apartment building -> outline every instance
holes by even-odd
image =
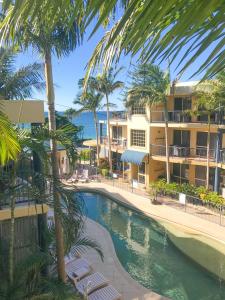
[[[14,212],[15,222],[15,243],[14,247],[15,253],[15,261],[18,262],[23,258],[37,245],[41,245],[41,223],[45,218],[48,211],[48,205],[36,203],[30,193],[30,186],[23,174],[27,174],[28,168],[31,168],[31,164],[24,164],[20,166],[21,175],[16,178],[21,188],[16,190],[15,195],[15,208]],[[43,101],[25,100],[27,101],[16,101],[2,100],[0,103],[1,109],[8,117],[12,123],[22,126],[38,126],[44,122],[44,105]],[[0,204],[0,241],[6,246],[9,242],[11,226],[11,218],[10,199],[3,197],[5,177],[10,176],[10,166],[6,166],[1,168],[0,169],[0,189],[1,193]]]
[[[142,187],[147,187],[150,182],[166,176],[166,159],[165,136],[165,129],[163,105],[159,104],[154,106],[149,109],[149,107],[134,106],[126,112],[114,114],[110,120],[111,142],[110,140],[114,167],[115,171],[120,172],[123,177],[132,181],[135,186]],[[207,151],[207,116],[192,116],[184,111],[196,110],[196,99],[193,95],[194,87],[198,82],[183,82],[177,83],[174,91],[168,97],[168,129],[169,157],[171,180],[181,183],[188,182],[197,185],[205,185],[206,181]],[[219,178],[219,187],[225,186],[225,124],[224,113],[214,113],[211,117],[210,167],[210,187],[213,189],[215,185],[215,177]],[[109,138],[101,136],[102,153],[107,153]]]

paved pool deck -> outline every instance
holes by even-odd
[[[86,191],[93,191],[102,193],[109,197],[113,198],[118,201],[127,205],[134,209],[140,211],[146,215],[152,217],[156,219],[162,223],[172,223],[182,227],[183,230],[196,235],[201,234],[217,240],[225,244],[225,227],[198,217],[194,215],[189,214],[166,205],[155,205],[151,203],[151,201],[146,198],[129,192],[116,187],[111,186],[101,182],[91,182],[87,183],[76,184],[76,188]]]
[[[99,224],[92,220],[87,219],[85,225],[85,230],[87,235],[99,243],[104,254],[104,261],[102,261],[99,255],[93,250],[89,250],[85,252],[82,256],[86,258],[91,264],[94,270],[102,273],[118,291],[122,296],[122,300],[164,300],[169,299],[155,293],[150,290],[145,288],[133,279],[131,277],[125,270],[120,263],[117,257],[111,237],[108,231]]]

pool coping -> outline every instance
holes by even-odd
[[[165,221],[171,224],[174,224],[179,227],[183,228],[184,231],[190,233],[190,231],[200,234],[212,239],[225,245],[225,227],[220,226],[218,225],[202,219],[196,216],[190,215],[194,218],[202,222],[207,222],[209,226],[210,225],[215,227],[219,226],[219,228],[224,230],[224,240],[217,237],[207,232],[200,229],[197,229],[187,225],[183,224],[180,223],[170,219],[144,210],[133,205],[132,203],[123,201],[122,199],[119,199],[112,195],[109,191],[105,190],[103,192],[104,187],[99,186],[99,187],[94,186],[96,187],[87,186],[91,184],[90,183],[79,185],[74,186],[75,192],[84,191],[88,192],[88,191],[96,193],[99,193],[110,198],[114,201],[134,210],[135,211],[140,213],[145,216],[154,218],[160,222],[161,221]],[[178,215],[179,214],[185,213],[185,214],[190,216],[188,213],[182,212],[170,207],[170,209],[176,211]],[[147,199],[141,196],[136,196],[145,200]],[[113,189],[117,189],[115,188],[113,187]],[[102,183],[99,184],[103,185]]]
[[[115,250],[114,244],[110,234],[109,231],[100,224],[93,220],[87,217],[86,219],[88,223],[91,223],[93,227],[97,228],[104,233],[104,239],[108,241],[107,245],[110,247],[110,251],[111,251],[110,255],[112,258],[115,265],[119,272],[118,276],[121,276],[125,278],[133,288],[135,288],[137,292],[140,296],[131,299],[141,299],[146,300],[150,299],[155,300],[168,300],[170,299],[166,297],[155,292],[150,289],[146,288],[134,279],[131,276],[124,268],[119,260]],[[119,288],[115,286],[115,288],[117,288],[118,289]],[[126,300],[128,299],[124,299],[122,300]]]

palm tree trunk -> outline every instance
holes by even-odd
[[[107,131],[108,137],[108,146],[109,152],[108,157],[109,163],[110,173],[112,173],[112,164],[111,149],[111,142],[110,127],[110,123],[109,108],[109,100],[107,92],[105,95],[106,95],[106,99],[107,115],[107,125],[108,133]]]
[[[11,286],[13,285],[14,275],[14,250],[15,232],[15,218],[14,214],[15,210],[15,196],[13,191],[13,194],[10,200],[11,220],[10,218],[10,235],[9,252],[9,281]]]
[[[164,113],[165,129],[165,138],[166,154],[166,171],[167,183],[170,183],[170,172],[169,157],[169,153],[168,136],[168,115],[167,100],[165,100],[164,103]]]
[[[210,161],[210,133],[211,127],[210,129],[211,125],[210,114],[208,116],[208,126],[207,141],[207,164],[206,179],[206,189],[209,189],[209,173],[210,169],[209,165]]]
[[[60,199],[56,189],[56,185],[59,179],[59,172],[57,158],[57,145],[55,139],[50,139],[52,171],[53,181],[54,219],[55,219],[55,229],[56,247],[57,265],[58,277],[61,281],[66,282],[66,277],[64,259],[64,246],[63,233],[60,214],[61,210]],[[48,107],[49,131],[53,132],[56,130],[55,109],[55,105],[54,101],[55,101],[54,91],[52,70],[51,55],[51,51],[46,51],[45,56],[45,66],[46,88]]]
[[[97,156],[97,166],[99,166],[99,138],[98,129],[97,116],[96,111],[92,112],[94,113],[95,131],[96,129],[96,142],[97,148],[96,146]]]

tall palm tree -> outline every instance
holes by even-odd
[[[15,71],[15,61],[17,53],[12,48],[10,49],[1,47],[0,50],[0,99],[7,100],[21,100],[32,97],[34,89],[38,91],[43,90],[45,86],[43,80],[43,65],[38,63],[30,64],[19,69]]]
[[[109,147],[108,156],[110,172],[112,173],[112,162],[111,143],[110,122],[110,110],[109,110],[111,105],[109,101],[109,96],[116,90],[121,89],[124,85],[123,81],[116,80],[116,78],[121,70],[123,69],[121,67],[117,70],[112,69],[114,68],[110,68],[108,72],[105,72],[96,76],[96,78],[91,78],[89,85],[94,89],[98,91],[104,95],[106,99],[107,122],[107,127],[108,143]]]
[[[99,137],[98,126],[97,111],[98,111],[102,108],[102,104],[103,94],[99,92],[97,92],[93,89],[90,86],[84,93],[80,94],[77,98],[73,103],[80,106],[81,108],[76,113],[80,113],[84,111],[89,111],[93,113],[95,126],[97,149],[96,147],[97,155],[97,166],[99,163]],[[83,85],[83,80],[79,81],[79,86],[82,87]]]
[[[199,116],[207,116],[207,122],[208,126],[207,135],[207,161],[206,182],[206,188],[209,189],[209,182],[210,160],[210,151],[211,129],[211,119],[212,115],[216,113],[219,114],[220,111],[224,109],[225,104],[224,91],[225,93],[224,77],[220,73],[218,77],[219,80],[209,81],[205,81],[199,84],[195,89],[194,95],[196,96],[197,100],[196,104],[195,111],[190,113]]]
[[[20,7],[12,6],[14,2],[8,1],[11,5],[6,7],[2,4],[5,11],[5,15],[1,24],[2,33],[1,38],[7,43],[13,42],[23,48],[33,47],[41,54],[44,60],[45,71],[46,89],[48,108],[49,130],[51,134],[50,144],[51,152],[51,162],[53,178],[54,211],[55,223],[55,228],[57,251],[57,264],[58,276],[60,280],[65,281],[66,279],[64,259],[64,248],[61,216],[60,201],[60,197],[56,187],[59,180],[59,174],[57,158],[57,145],[53,134],[56,130],[55,109],[55,98],[52,67],[52,54],[55,54],[59,57],[67,55],[79,45],[82,38],[80,30],[80,23],[82,20],[83,4],[70,1],[69,4],[56,6],[54,1],[47,8],[44,2],[40,6],[40,3],[32,3],[37,9],[35,14],[31,17],[29,9],[25,12],[29,14],[25,18],[23,13],[17,20],[17,26],[13,27],[15,13],[20,13],[18,9]],[[54,18],[49,18],[54,10]],[[32,4],[29,1],[28,8]],[[73,15],[73,20],[70,19]]]
[[[162,103],[164,108],[165,135],[166,162],[166,169],[167,183],[171,182],[170,181],[170,172],[169,157],[168,134],[168,118],[167,97],[169,92],[170,86],[170,78],[168,73],[161,70],[158,66],[150,64],[145,64],[143,63],[134,68],[133,72],[131,72],[131,76],[132,82],[130,88],[128,88],[126,105],[129,107],[135,104],[147,105],[151,109],[152,104]]]

